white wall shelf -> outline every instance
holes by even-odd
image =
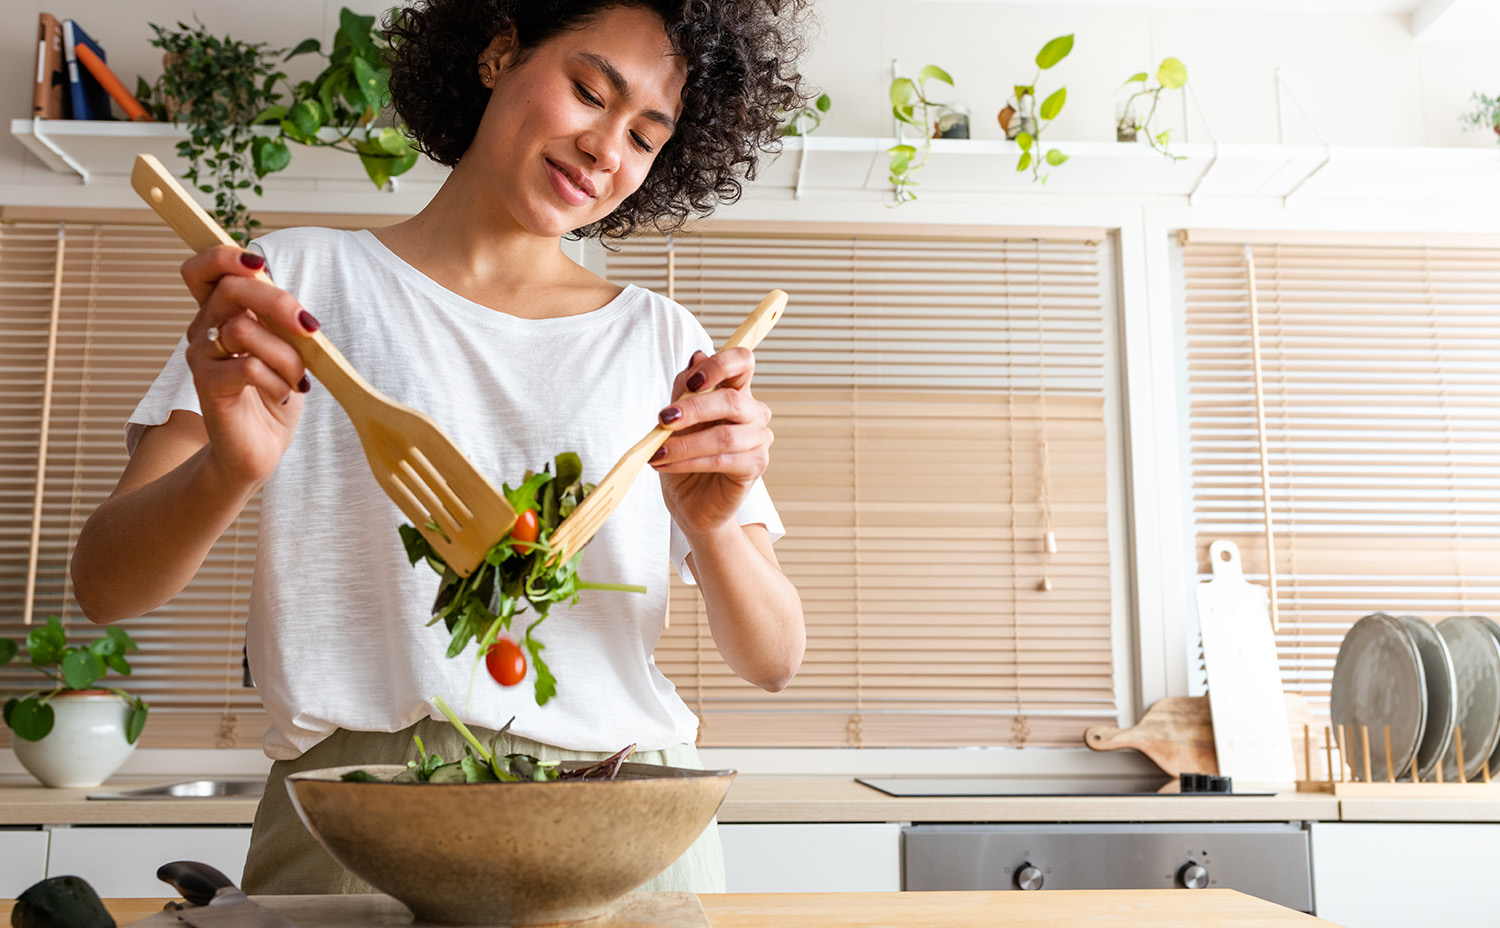
[[[1173,146],[1181,160],[1169,160],[1143,144],[1046,140],[1045,148],[1060,147],[1071,160],[1051,170],[1047,185],[1035,184],[1030,173],[1014,171],[1019,148],[1004,140],[934,140],[929,162],[914,175],[918,197],[1005,199],[1016,197],[1096,198],[1121,203],[1265,207],[1304,203],[1353,205],[1372,202],[1461,208],[1500,201],[1500,150],[1481,148],[1194,144]],[[136,152],[151,152],[170,165],[176,164],[175,144],[187,135],[182,128],[165,124],[15,119],[11,134],[55,173],[77,177],[91,192],[80,199],[75,188],[64,205],[129,205],[128,174]],[[292,166],[268,179],[262,209],[388,213],[412,211],[425,203],[446,176],[446,170],[423,159],[388,191],[374,190],[353,155],[292,145]],[[785,139],[785,154],[765,164],[753,188],[758,196],[789,197],[798,192],[820,199],[890,197],[887,149],[896,142],[891,138],[815,136]],[[128,202],[114,202],[122,186]]]

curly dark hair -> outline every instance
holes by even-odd
[[[645,225],[666,232],[741,196],[742,179],[754,179],[761,154],[779,150],[780,122],[812,97],[795,65],[802,48],[801,22],[810,0],[417,0],[413,5],[392,11],[383,28],[389,42],[390,86],[393,108],[418,147],[439,164],[456,165],[473,140],[491,92],[481,84],[477,63],[480,55],[503,29],[514,28],[521,56],[567,30],[579,28],[613,6],[633,6],[660,14],[673,49],[687,61],[687,73],[676,131],[659,152],[643,184],[610,215],[573,233],[578,237],[621,238]]]

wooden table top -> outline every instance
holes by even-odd
[[[1205,890],[998,891],[968,892],[700,894],[700,899],[712,928],[967,928],[1065,928],[1097,926],[1119,928],[1339,928],[1332,923],[1232,890]],[[122,928],[160,911],[167,899],[109,899],[105,904]],[[11,901],[0,901],[0,924],[8,924]]]

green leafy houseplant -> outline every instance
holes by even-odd
[[[343,7],[331,50],[325,54],[318,38],[305,39],[287,54],[285,61],[302,54],[317,54],[327,59],[324,69],[313,78],[289,87],[289,101],[284,105],[274,102],[255,116],[255,123],[278,126],[277,136],[254,142],[254,158],[258,176],[285,169],[291,156],[284,140],[310,146],[327,147],[356,154],[376,187],[384,187],[390,178],[406,172],[418,161],[418,152],[396,127],[375,125],[389,100],[389,69],[383,58],[389,45],[376,27],[377,16],[357,14]],[[333,139],[324,139],[318,134],[327,126],[336,129]]]
[[[1157,83],[1154,87],[1149,85],[1149,75],[1145,72],[1139,72],[1127,80],[1124,87],[1136,82],[1141,86],[1122,102],[1117,118],[1117,141],[1134,141],[1140,133],[1144,132],[1147,141],[1153,149],[1174,160],[1181,160],[1184,156],[1174,155],[1168,149],[1171,129],[1153,135],[1150,125],[1158,107],[1163,91],[1181,88],[1187,82],[1187,72],[1182,62],[1176,58],[1168,57],[1161,62],[1156,75]],[[1136,101],[1148,97],[1151,104],[1144,118],[1137,118]]]
[[[150,44],[165,51],[164,71],[154,86],[138,78],[137,96],[155,119],[188,125],[189,137],[177,144],[177,151],[190,165],[183,176],[202,192],[215,196],[215,218],[238,241],[245,244],[258,224],[240,198],[246,189],[261,195],[259,153],[251,150],[258,142],[250,125],[256,116],[279,99],[273,87],[284,75],[275,70],[274,58],[282,52],[268,49],[265,43],[250,43],[212,36],[201,23],[192,28],[179,21],[176,31],[149,24],[156,35]]]
[[[781,133],[785,137],[793,137],[810,135],[820,127],[823,118],[831,108],[831,99],[827,93],[822,93],[810,104],[791,114]]]
[[[1066,101],[1065,85],[1047,96],[1033,114],[1022,113],[1023,126],[1028,118],[1033,128],[1019,132],[1014,139],[1022,150],[1016,168],[1018,172],[1031,168],[1034,182],[1046,183],[1048,175],[1040,173],[1043,162],[1051,166],[1058,166],[1068,160],[1068,156],[1055,147],[1042,153],[1041,136],[1045,128],[1060,112]],[[1037,73],[1030,83],[1014,86],[1015,100],[1023,109],[1028,98],[1034,103],[1038,95],[1036,84],[1042,72],[1055,66],[1072,51],[1075,36],[1070,34],[1055,38],[1046,43],[1036,56]]]
[[[925,164],[930,154],[934,112],[940,109],[943,104],[930,98],[927,83],[930,79],[953,87],[953,78],[942,68],[929,64],[921,69],[916,80],[904,77],[895,78],[891,83],[889,93],[893,114],[898,122],[917,128],[921,146],[900,143],[890,148],[889,180],[894,186],[897,204],[917,198],[911,187],[916,183],[910,176]]]
[[[1500,136],[1500,98],[1490,96],[1475,91],[1471,96],[1472,108],[1460,118],[1461,122],[1467,125],[1470,129],[1482,131],[1490,129]]]
[[[25,642],[30,666],[50,680],[51,684],[5,701],[2,718],[20,739],[39,741],[52,731],[55,713],[49,702],[60,693],[94,689],[96,682],[110,670],[129,676],[132,671],[124,656],[139,649],[127,633],[115,626],[107,627],[105,636],[82,645],[68,646],[61,621],[54,615],[45,625],[34,627],[28,634]],[[134,745],[145,723],[149,707],[144,700],[115,687],[101,687],[123,698],[130,708],[126,729],[126,740]],[[18,655],[19,645],[12,639],[0,639],[0,667]]]

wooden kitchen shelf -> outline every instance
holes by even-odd
[[[1030,171],[1014,171],[1019,149],[1012,141],[982,140],[933,140],[931,160],[914,176],[918,197],[951,200],[956,196],[1004,197],[1085,196],[1124,202],[1160,202],[1220,206],[1279,206],[1306,203],[1354,205],[1374,201],[1470,208],[1482,203],[1500,203],[1500,153],[1493,148],[1383,147],[1196,143],[1172,146],[1182,160],[1169,160],[1143,144],[1047,140],[1043,148],[1060,148],[1070,161],[1052,169],[1047,185],[1033,183]],[[150,152],[175,167],[175,142],[187,136],[184,128],[156,123],[14,119],[11,134],[54,172],[72,175],[107,198],[117,187],[128,193],[128,175],[135,153]],[[395,191],[375,191],[350,154],[295,146],[290,169],[268,179],[263,209],[339,208],[350,212],[404,212],[425,202],[446,177],[446,170],[425,160],[395,181]],[[765,165],[750,189],[758,196],[836,198],[890,197],[887,167],[892,138],[812,136],[787,138],[783,154]]]

